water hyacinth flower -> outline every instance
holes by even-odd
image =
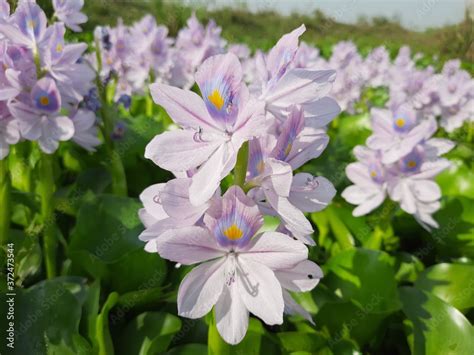
[[[96,124],[96,117],[94,112],[88,110],[80,109],[72,116],[71,119],[74,125],[74,135],[71,139],[80,146],[89,151],[94,152],[97,146],[101,144],[100,140],[98,138],[98,128]]]
[[[8,22],[0,23],[0,33],[14,44],[22,45],[31,49],[36,54],[42,51],[49,39],[50,32],[46,31],[47,27],[47,19],[45,14],[41,8],[34,2],[28,1],[24,1],[19,4],[17,9]]]
[[[88,17],[80,11],[84,5],[84,0],[53,0],[54,16],[64,23],[67,27],[76,32],[82,32],[80,25],[88,21]]]
[[[221,30],[212,19],[209,21],[206,27],[201,24],[194,13],[187,21],[187,26],[180,30],[176,39],[176,48],[185,53],[188,60],[192,63],[193,67],[197,67],[208,58],[215,55],[224,53],[225,52],[224,48],[227,42],[220,37]]]
[[[342,193],[342,197],[348,202],[352,204],[358,205],[353,211],[353,215],[357,217],[364,215],[370,212],[381,205],[387,196],[387,183],[390,173],[382,163],[381,155],[379,151],[375,151],[362,146],[356,146],[353,152],[359,162],[349,164],[346,168],[346,174],[349,180],[354,184],[346,188]]]
[[[174,172],[184,172],[192,169],[199,168],[193,176],[189,192],[191,204],[200,205],[209,200],[217,189],[220,182],[235,166],[238,150],[244,142],[263,133],[265,129],[265,118],[263,114],[263,103],[250,98],[246,87],[242,80],[242,71],[240,63],[234,54],[212,56],[204,62],[195,75],[196,81],[202,93],[202,97],[192,92],[159,83],[151,84],[150,89],[154,101],[165,109],[173,121],[183,129],[163,133],[155,137],[146,147],[145,156],[161,167]]]
[[[451,166],[448,160],[439,157],[453,148],[454,144],[450,140],[433,138],[417,146],[407,155],[396,164],[394,168],[396,173],[388,184],[388,192],[392,200],[400,203],[400,207],[406,212],[412,214],[422,226],[429,230],[430,227],[437,228],[439,224],[430,216],[440,208],[441,190],[434,180],[439,173]]]
[[[373,133],[367,140],[367,145],[369,148],[382,151],[382,160],[384,164],[394,163],[407,154],[418,144],[423,140],[433,135],[436,130],[436,123],[433,118],[419,122],[418,115],[416,111],[409,106],[404,105],[399,107],[395,112],[388,110],[375,108],[371,110]]]
[[[199,222],[204,214],[212,205],[213,199],[209,200],[199,206],[194,206],[190,203],[189,196],[189,188],[192,180],[188,178],[179,178],[168,181],[166,184],[162,183],[150,186],[143,191],[140,195],[140,199],[143,204],[144,208],[139,211],[139,216],[146,229],[140,234],[139,239],[146,242],[145,250],[149,252],[156,252],[156,239],[160,237],[163,233],[172,229],[187,226],[192,226]]]
[[[18,119],[22,137],[29,140],[37,141],[40,147],[45,153],[52,154],[59,147],[59,141],[65,141],[71,139],[74,135],[74,125],[70,118],[60,114],[61,102],[60,94],[54,81],[50,78],[45,77],[39,80],[32,89],[29,97],[25,97],[24,101],[16,100],[9,102],[8,107],[13,116]]]
[[[313,232],[311,225],[302,212],[315,212],[321,210],[331,201],[335,194],[335,190],[331,183],[322,177],[315,178],[308,174],[300,175],[293,180],[293,170],[299,168],[308,161],[319,156],[325,148],[329,140],[324,130],[305,127],[305,117],[302,109],[293,105],[290,115],[281,126],[276,138],[269,133],[261,139],[253,139],[250,143],[247,182],[248,186],[252,187],[251,193],[260,206],[268,214],[280,216],[286,229],[295,237],[306,243],[313,245],[314,241],[309,237]]]
[[[401,150],[395,153],[397,159],[387,159],[387,151],[382,143],[383,139],[379,136],[381,145],[378,150],[360,146],[355,147],[354,154],[359,162],[349,164],[346,169],[346,176],[355,184],[348,187],[343,191],[342,196],[346,201],[357,206],[353,212],[353,216],[362,216],[372,211],[383,203],[387,195],[392,200],[399,203],[402,210],[413,215],[418,222],[427,230],[438,225],[431,215],[440,208],[441,191],[434,179],[440,172],[449,167],[449,161],[439,157],[452,149],[455,145],[447,139],[431,138],[438,127],[434,121],[429,120],[422,122],[419,126],[426,122],[426,126],[420,130],[422,138],[409,140],[397,149]],[[373,122],[374,132],[378,124],[385,133],[385,140],[398,140],[386,132],[389,132],[390,111],[376,110]],[[405,124],[397,123],[398,115],[392,121],[392,129],[404,128]],[[414,131],[414,124],[409,121],[406,130]],[[370,136],[367,142],[374,142]],[[406,146],[412,148],[407,151]]]
[[[312,113],[319,113],[320,103],[317,102],[326,96],[330,89],[335,78],[335,72],[331,70],[314,70],[290,67],[297,53],[299,37],[306,30],[305,26],[301,25],[300,27],[281,37],[277,43],[270,51],[266,57],[262,54],[256,57],[257,81],[251,86],[252,94],[265,102],[267,111],[282,121],[289,113],[288,109],[293,105],[301,105],[305,110],[307,119],[311,121]],[[325,106],[333,112],[333,118],[341,111],[333,99],[326,98]],[[319,105],[315,108],[311,106]]]
[[[0,160],[4,159],[9,153],[10,145],[16,144],[20,139],[20,134],[19,130],[18,121],[12,117],[9,111],[5,101],[0,101]]]
[[[10,6],[7,0],[0,0],[0,20],[5,20],[9,18],[10,14]],[[0,37],[1,39],[1,35]]]
[[[276,232],[267,232],[255,235],[263,223],[262,216],[252,199],[248,198],[238,186],[232,186],[223,196],[219,206],[209,211],[204,217],[204,225],[171,230],[163,234],[156,241],[157,250],[161,257],[187,265],[199,264],[183,280],[178,291],[178,313],[182,316],[190,318],[199,318],[210,312],[214,306],[217,329],[225,341],[231,344],[238,344],[246,334],[250,312],[270,325],[282,323],[285,306],[282,285],[290,289],[307,289],[316,284],[305,285],[304,279],[316,279],[320,277],[319,268],[309,267],[311,274],[292,272],[298,265],[306,260],[308,251],[304,245],[283,234]]]

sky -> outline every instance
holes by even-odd
[[[212,8],[227,6],[238,6],[244,4],[253,12],[270,9],[275,10],[285,15],[289,15],[293,12],[308,13],[319,9],[338,22],[349,23],[355,23],[361,15],[370,18],[377,16],[384,16],[390,18],[397,16],[405,27],[416,30],[422,30],[429,28],[458,23],[463,20],[466,3],[474,0],[209,0],[205,1],[199,0],[184,0],[188,3],[203,3]]]

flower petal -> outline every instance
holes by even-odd
[[[310,174],[306,173],[299,173],[294,176],[290,192],[289,201],[295,206],[303,212],[316,212],[325,208],[331,201],[335,195],[336,191],[332,183],[324,177],[314,177]]]
[[[196,207],[205,203],[213,196],[221,181],[232,169],[235,165],[237,157],[237,153],[232,145],[228,143],[221,145],[208,159],[199,169],[197,173],[192,178],[192,183],[189,189],[190,202]],[[193,154],[192,152],[188,154]]]
[[[221,295],[225,284],[225,275],[223,266],[226,259],[219,259],[214,261],[204,263],[196,267],[190,272],[186,276],[181,283],[178,292],[177,304],[178,306],[178,314],[181,316],[194,319],[202,317],[209,312],[216,303]]]
[[[172,171],[185,171],[197,167],[207,161],[210,156],[219,146],[221,142],[215,141],[207,142],[195,139],[196,132],[189,130],[177,130],[173,131],[168,131],[154,137],[150,143],[146,146],[145,153],[145,158],[151,159],[154,163],[164,169]]]
[[[319,266],[313,262],[308,260],[304,260],[292,268],[288,269],[275,270],[275,275],[281,284],[283,288],[287,289],[291,291],[300,292],[304,292],[312,290],[318,284],[320,280],[323,276],[323,272]]]
[[[192,128],[197,129],[200,127],[214,130],[218,128],[209,114],[207,110],[204,102],[201,97],[194,92],[163,84],[157,83],[150,85],[150,92],[153,98],[154,102],[163,107],[174,122],[184,128]]]
[[[215,306],[216,325],[219,333],[226,342],[233,345],[238,344],[244,337],[248,329],[249,317],[249,313],[239,294],[239,290],[235,282],[229,286],[225,285],[221,295]]]
[[[268,110],[277,112],[283,108],[286,108],[292,105],[304,104],[318,100],[327,95],[335,78],[335,70],[323,70],[319,71],[304,69],[291,69],[282,77],[271,91],[266,100],[269,105]]]
[[[225,252],[217,243],[214,237],[213,237],[206,228],[190,226],[192,227],[184,227],[168,231],[162,234],[157,240],[157,248],[160,255],[163,258],[186,265],[198,263],[223,256]]]
[[[305,245],[298,241],[293,240],[292,238],[284,234],[276,232],[266,232],[253,238],[249,244],[242,251],[239,255],[239,259],[251,260],[263,264],[272,269],[278,269],[291,268],[307,258],[308,250]]]
[[[283,324],[283,318],[284,304],[283,300],[282,289],[272,270],[262,264],[246,259],[238,260],[239,266],[237,270],[238,274],[237,284],[239,289],[239,293],[247,309],[253,314],[260,318],[268,325]]]

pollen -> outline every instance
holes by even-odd
[[[374,170],[373,170],[370,172],[370,176],[373,178],[377,177],[377,172]]]
[[[417,162],[413,160],[409,160],[411,161],[408,161],[407,166],[410,168],[415,168],[417,166]]]
[[[222,96],[219,91],[220,90],[214,89],[210,95],[208,95],[208,100],[220,111],[224,104],[224,100]]]
[[[229,239],[231,240],[235,240],[239,239],[243,236],[243,232],[235,223],[230,226],[230,227],[225,230],[224,230],[223,234]]]
[[[43,106],[47,106],[49,103],[49,98],[46,96],[41,96],[39,100],[40,104]]]
[[[403,118],[399,118],[397,119],[396,119],[395,123],[397,127],[401,128],[404,127],[405,123],[405,120]]]

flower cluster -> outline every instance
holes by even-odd
[[[242,340],[247,330],[249,312],[271,325],[283,323],[283,313],[298,313],[311,321],[310,315],[294,301],[289,292],[303,292],[314,288],[322,276],[321,269],[308,259],[307,244],[315,244],[311,237],[314,229],[303,213],[322,210],[330,203],[336,191],[327,178],[292,172],[322,153],[329,141],[325,126],[340,112],[337,103],[327,96],[335,77],[335,71],[303,69],[294,65],[300,36],[306,28],[302,26],[283,36],[267,55],[259,53],[259,80],[249,89],[245,83],[242,66],[235,52],[210,56],[199,67],[194,78],[201,94],[159,82],[150,85],[153,100],[165,109],[178,128],[158,135],[146,146],[145,156],[161,167],[174,173],[176,178],[166,183],[150,186],[140,196],[144,206],[139,215],[146,228],[139,238],[146,242],[145,250],[158,253],[161,257],[185,265],[198,265],[185,277],[178,291],[178,310],[180,315],[192,318],[202,317],[214,307],[217,329],[225,341],[234,345]],[[276,216],[281,222],[276,231],[262,232],[263,215]],[[234,170],[234,183],[222,195],[221,182]]]
[[[381,205],[387,196],[399,203],[402,210],[413,215],[420,224],[427,229],[439,227],[431,215],[440,208],[441,190],[434,180],[434,177],[449,166],[449,161],[439,157],[455,147],[453,143],[446,139],[431,137],[437,129],[436,121],[432,118],[426,120],[420,119],[421,113],[415,110],[409,105],[402,105],[395,111],[374,108],[371,112],[373,133],[366,141],[367,147],[358,146],[353,150],[358,162],[349,164],[346,169],[347,176],[355,184],[348,187],[343,191],[342,196],[350,203],[359,206],[353,210],[354,216],[365,215]]]
[[[317,48],[302,42],[289,66],[293,68],[320,70],[336,70],[338,74],[334,82],[330,96],[338,102],[342,110],[351,113],[357,112],[357,105],[366,89],[384,87],[388,89],[390,97],[386,107],[394,111],[402,104],[411,106],[415,109],[423,111],[425,117],[441,117],[440,125],[449,132],[461,127],[463,123],[474,119],[474,81],[468,73],[460,68],[460,60],[452,60],[445,63],[441,73],[436,73],[431,66],[420,70],[415,63],[421,53],[412,58],[410,47],[402,47],[392,63],[388,50],[383,46],[375,48],[364,58],[360,55],[356,46],[350,40],[337,43],[333,48],[331,56],[327,59],[321,56]],[[205,26],[201,24],[194,14],[187,20],[187,26],[180,30],[176,38],[168,37],[168,29],[164,26],[158,26],[153,17],[147,16],[131,26],[124,26],[120,20],[116,28],[100,27],[95,30],[95,37],[101,48],[102,75],[104,79],[116,73],[118,80],[116,101],[123,95],[142,94],[146,83],[156,81],[182,88],[190,89],[194,83],[194,73],[204,60],[211,56],[228,52],[233,53],[242,61],[243,77],[251,91],[262,90],[262,83],[267,81],[265,64],[261,59],[266,55],[259,50],[252,57],[246,44],[228,44],[220,37],[221,29],[212,20]],[[95,63],[95,58],[91,57],[91,61]]]
[[[194,83],[194,74],[197,68],[204,60],[213,55],[223,53],[226,43],[220,36],[221,29],[211,20],[205,28],[194,15],[187,20],[187,27],[180,30],[176,39],[168,38],[168,29],[162,25],[158,25],[152,15],[148,15],[130,27],[123,25],[121,18],[115,28],[105,27],[97,27],[94,33],[95,40],[100,49],[101,75],[103,79],[110,78],[112,74],[117,76],[117,86],[115,98],[117,102],[123,95],[129,96],[135,93],[143,94],[143,89],[147,82],[157,81],[184,88],[190,88]],[[99,67],[95,56],[90,56],[90,61]]]
[[[84,43],[66,44],[64,38],[66,26],[79,30],[78,24],[82,23],[87,19],[79,11],[82,6],[82,1],[53,1],[57,18],[65,22],[58,22],[48,25],[46,15],[36,3],[31,1],[22,1],[11,16],[9,6],[5,0],[0,0],[2,18],[0,25],[0,160],[9,153],[9,145],[15,144],[21,139],[36,141],[43,152],[50,154],[57,150],[60,141],[72,140],[89,150],[93,150],[99,143],[95,126],[95,113],[80,107],[85,94],[91,89],[94,71],[80,59],[88,46]]]

